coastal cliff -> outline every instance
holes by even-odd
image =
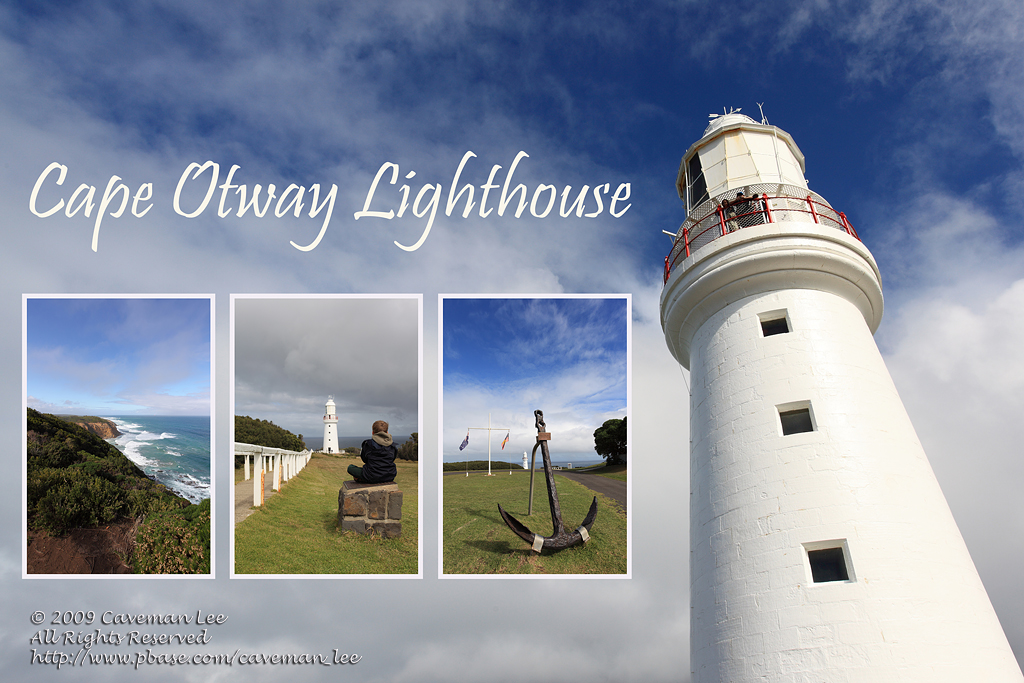
[[[210,501],[192,504],[149,477],[114,446],[100,437],[107,433],[118,435],[112,424],[101,418],[56,416],[27,409],[26,487],[28,548],[26,572],[32,574],[124,573],[147,574],[205,574],[210,572]],[[78,425],[78,421],[96,423],[101,435]]]
[[[77,425],[85,429],[89,432],[103,439],[110,439],[122,435],[117,429],[115,423],[107,419],[93,416],[56,415],[59,418]]]

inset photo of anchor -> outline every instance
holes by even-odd
[[[441,490],[439,497],[439,574],[443,577],[549,577],[553,575],[630,578],[630,514],[629,437],[631,349],[631,298],[629,294],[513,296],[445,295],[439,296],[439,459]]]

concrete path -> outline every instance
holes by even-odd
[[[237,525],[254,511],[253,504],[254,482],[250,480],[237,483],[234,490],[234,524]],[[264,500],[266,500],[275,493],[272,489],[273,479],[273,473],[267,472],[265,477]]]
[[[579,483],[594,491],[607,496],[621,505],[623,511],[626,512],[627,491],[626,482],[599,475],[582,472],[571,472],[564,470],[557,470],[555,474]],[[542,487],[543,485],[543,471],[539,471]]]

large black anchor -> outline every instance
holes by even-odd
[[[547,443],[551,435],[546,430],[542,410],[534,410],[538,432],[537,439],[531,460],[531,479],[533,475],[533,461],[538,446],[541,448],[554,533],[548,537],[543,537],[532,532],[524,525],[509,514],[498,505],[499,513],[511,530],[524,540],[532,544],[532,551],[539,553],[542,549],[560,550],[589,541],[589,531],[595,521],[597,513],[597,501],[595,497],[581,526],[570,532],[566,532],[562,520],[560,507]],[[532,481],[531,483],[531,514],[532,512]]]

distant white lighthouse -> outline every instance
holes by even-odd
[[[324,424],[323,451],[327,453],[335,453],[339,452],[338,443],[337,426],[338,420],[336,413],[336,408],[333,396],[329,396],[325,406],[325,413],[323,418]]]
[[[872,336],[882,317],[881,279],[875,261],[844,216],[806,186],[803,155],[788,133],[735,112],[716,118],[683,158],[676,185],[688,213],[666,262],[661,314],[667,344],[678,362],[690,370],[690,486],[691,664],[694,681],[988,682],[1024,680],[949,509]]]

